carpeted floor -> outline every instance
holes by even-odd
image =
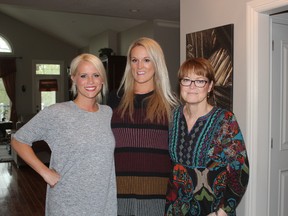
[[[7,145],[0,145],[0,162],[9,162],[13,160],[12,157],[8,152],[8,150]]]

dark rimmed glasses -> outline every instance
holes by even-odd
[[[195,86],[199,88],[201,88],[205,87],[206,83],[208,83],[208,81],[206,80],[193,80],[186,78],[182,78],[181,80],[180,78],[180,83],[182,86],[186,86],[187,87],[192,85],[193,82]]]

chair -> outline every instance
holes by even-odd
[[[0,143],[1,141],[0,145],[1,144],[5,143],[4,144],[8,141],[6,137],[6,130],[8,129],[12,129],[13,127],[13,122],[11,121],[4,121],[0,122]]]

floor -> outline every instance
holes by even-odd
[[[42,178],[33,170],[29,166],[24,166],[17,168],[14,162],[4,162],[0,164],[0,216],[45,216],[45,204],[46,184]]]

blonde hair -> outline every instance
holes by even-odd
[[[215,105],[214,87],[215,83],[215,74],[214,69],[210,62],[207,59],[203,58],[189,58],[191,59],[187,59],[180,67],[178,73],[178,77],[179,81],[184,77],[190,75],[190,74],[194,74],[205,77],[208,79],[209,83],[213,82],[213,84],[210,92],[207,98],[207,102],[211,105]]]
[[[100,93],[97,95],[96,99],[99,103],[103,101],[104,97],[106,97],[106,96],[108,92],[108,85],[107,81],[106,72],[102,62],[99,58],[94,55],[86,53],[79,55],[72,60],[70,67],[70,74],[71,78],[75,76],[77,73],[77,68],[80,63],[84,61],[89,62],[94,65],[94,66],[99,73],[101,78],[102,78],[103,82],[102,88]],[[71,87],[71,91],[72,91],[74,97],[76,97],[78,92],[76,84],[73,82]]]
[[[132,75],[131,66],[131,53],[132,49],[138,46],[141,46],[145,48],[150,58],[154,65],[155,70],[154,81],[154,93],[146,99],[148,100],[147,105],[146,118],[152,122],[156,119],[158,123],[167,119],[170,119],[172,108],[178,104],[176,97],[171,93],[171,90],[168,72],[165,61],[163,52],[159,44],[154,40],[146,37],[142,37],[134,41],[129,47],[127,54],[127,62],[124,74],[119,87],[118,92],[119,93],[123,87],[124,93],[119,106],[119,111],[122,110],[121,116],[122,118],[127,110],[131,120],[133,120],[132,116],[134,112],[134,79]]]

